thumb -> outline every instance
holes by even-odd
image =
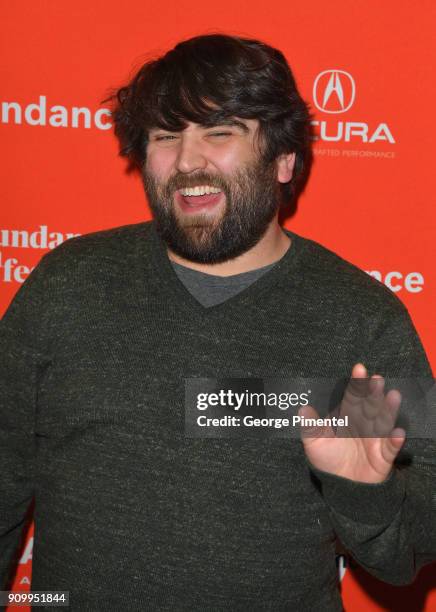
[[[399,428],[395,428],[391,433],[391,435],[383,440],[384,444],[382,446],[382,453],[383,457],[387,463],[392,464],[404,443],[406,436],[404,429]]]

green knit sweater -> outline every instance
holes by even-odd
[[[348,377],[354,364],[362,361],[370,371],[387,376],[432,377],[425,354],[404,306],[386,287],[320,245],[289,232],[291,247],[277,265],[242,292],[220,304],[206,309],[193,297],[177,277],[152,221],[72,238],[44,256],[12,301],[1,324],[0,479],[0,586],[7,587],[28,505],[34,497],[35,531],[32,590],[69,590],[72,611],[128,610],[205,612],[232,611],[341,611],[335,563],[335,537],[339,537],[356,560],[381,579],[400,584],[412,580],[419,565],[433,556],[436,546],[435,514],[430,493],[435,477],[434,451],[427,442],[407,442],[411,462],[380,485],[361,484],[310,469],[299,439],[191,439],[184,435],[184,378]]]

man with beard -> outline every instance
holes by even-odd
[[[430,485],[434,482],[434,457],[426,441],[405,440],[404,429],[393,428],[401,397],[395,390],[383,393],[382,378],[419,376],[431,381],[431,372],[421,344],[404,306],[383,286],[321,246],[279,226],[279,211],[294,200],[310,163],[309,115],[283,54],[262,42],[217,34],[185,40],[162,57],[146,63],[128,85],[115,95],[114,118],[122,152],[141,173],[154,220],[74,238],[47,254],[20,289],[2,321],[3,427],[1,485],[1,586],[7,586],[30,501],[34,497],[35,536],[31,590],[69,591],[72,609],[220,611],[342,610],[335,564],[335,540],[338,536],[353,556],[379,578],[398,584],[412,580],[418,567],[434,555],[435,524]],[[343,438],[321,429],[303,430],[303,439],[211,436],[190,436],[185,427],[185,392],[210,380],[240,381],[302,377],[365,379],[372,374],[368,396],[358,396],[360,404],[393,416],[384,437]],[[339,407],[345,414],[356,399],[356,387],[350,384]],[[299,414],[313,417],[315,409],[307,407]]]

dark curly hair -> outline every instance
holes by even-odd
[[[263,145],[262,155],[265,163],[270,163],[281,154],[295,152],[296,156],[293,177],[289,183],[282,185],[282,205],[293,200],[307,176],[311,160],[311,142],[310,114],[308,107],[297,90],[294,78],[284,55],[278,50],[260,41],[221,34],[207,34],[180,42],[163,56],[145,63],[128,84],[115,91],[106,101],[111,101],[115,131],[120,143],[120,155],[129,158],[131,168],[142,169],[146,156],[149,130],[154,127],[176,132],[183,130],[190,121],[209,128],[231,117],[259,120],[259,137]]]

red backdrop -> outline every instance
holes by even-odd
[[[125,162],[117,156],[117,144],[110,128],[110,117],[101,102],[110,88],[121,85],[146,58],[164,51],[182,39],[209,32],[221,32],[262,39],[285,52],[304,98],[311,104],[318,135],[312,175],[294,216],[285,222],[290,229],[315,239],[385,282],[408,307],[435,370],[436,358],[436,330],[431,308],[436,288],[431,267],[435,253],[433,229],[436,214],[431,202],[435,189],[430,122],[435,103],[432,56],[435,45],[431,26],[436,10],[432,0],[384,0],[332,0],[328,3],[314,0],[309,4],[294,1],[224,0],[210,5],[194,0],[165,4],[153,1],[133,0],[121,4],[112,0],[61,2],[54,0],[2,2],[1,46],[6,61],[1,74],[2,203],[0,230],[0,306],[3,310],[42,254],[69,236],[140,221],[151,218],[139,179],[125,172]],[[408,610],[436,610],[436,566],[427,567],[412,586],[396,588],[378,582],[357,569],[347,567],[341,584],[347,611]],[[31,576],[32,541],[30,532],[15,582],[15,589],[27,587]]]

